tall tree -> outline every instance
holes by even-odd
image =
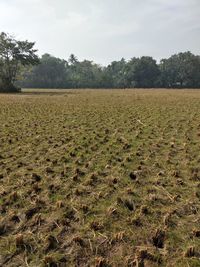
[[[8,34],[7,34],[3,32],[0,35],[0,78],[1,82],[0,87],[0,91],[7,92],[14,91],[18,91],[14,84],[16,80],[16,78],[21,66],[25,66],[38,64],[39,63],[39,59],[36,53],[38,51],[33,48],[35,44],[34,42],[22,41],[18,41]]]
[[[67,61],[54,57],[49,54],[45,54],[41,57],[40,62],[39,66],[34,66],[31,71],[29,71],[24,75],[25,79],[22,85],[26,87],[30,87],[53,88],[64,88],[66,87],[67,79],[67,69],[68,65]]]
[[[124,58],[123,58],[119,61],[113,61],[107,68],[107,72],[110,77],[110,87],[119,88],[123,88],[127,87],[126,74],[126,62]]]
[[[160,77],[161,82],[161,86],[166,87],[171,87],[169,88],[178,87],[183,88],[190,87],[188,88],[195,87],[199,87],[200,85],[200,60],[199,56],[195,56],[190,52],[186,52],[182,53],[179,53],[172,56],[168,59],[162,59],[160,63],[161,76]]]
[[[156,86],[159,75],[159,69],[155,60],[151,57],[144,56],[140,58],[134,58],[130,61],[129,62],[127,68],[127,79],[129,83],[129,87],[148,88],[152,88]]]
[[[71,54],[68,60],[69,64],[74,65],[77,63],[78,63],[78,61],[77,57],[73,54]]]

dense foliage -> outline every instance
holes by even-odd
[[[15,85],[14,85],[20,70],[23,66],[27,66],[34,65],[39,63],[39,59],[37,55],[35,54],[37,50],[33,48],[35,43],[26,41],[20,41],[16,40],[11,36],[3,32],[0,35],[0,92],[15,92],[19,90]]]
[[[8,34],[2,32],[0,35],[0,92],[14,92],[18,90],[16,86],[31,88],[121,88],[154,88],[158,87],[173,88],[200,88],[200,56],[187,52],[176,54],[167,59],[162,59],[159,64],[151,57],[147,56],[143,56],[139,58],[134,57],[127,61],[123,58],[119,61],[114,61],[105,67],[88,60],[79,61],[76,56],[72,54],[68,60],[60,59],[49,54],[45,54],[39,59],[34,48],[35,43],[26,41],[18,41]]]
[[[144,56],[140,58],[135,58],[135,57],[128,61],[122,58],[120,61],[114,61],[106,67],[103,67],[88,60],[80,61],[72,54],[68,61],[57,58],[48,54],[45,54],[40,58],[41,64],[28,70],[24,74],[24,79],[20,83],[21,87],[50,88],[135,88],[152,88],[156,87],[177,88],[200,88],[200,56],[196,56],[189,52],[185,52],[174,55],[167,59],[162,59],[159,64],[152,57]]]

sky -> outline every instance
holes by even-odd
[[[87,59],[92,60],[99,64],[106,65],[115,60],[120,60],[123,56],[127,61],[133,57],[147,56],[151,56],[158,60],[179,52],[190,51],[195,54],[200,54],[200,0],[0,0],[0,30],[14,35],[17,39],[35,41],[39,56],[46,53],[68,60],[70,54],[75,54],[79,60]]]

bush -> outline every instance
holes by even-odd
[[[13,85],[12,84],[8,86],[9,85],[1,84],[0,82],[0,93],[17,93],[21,92],[21,88],[17,87]]]

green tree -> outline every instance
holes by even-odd
[[[123,58],[119,61],[114,61],[109,65],[108,66],[106,71],[107,73],[110,77],[110,87],[119,88],[123,88],[127,87],[127,83],[126,74],[127,76],[126,69],[126,62],[124,58]]]
[[[78,63],[78,61],[77,57],[73,54],[71,54],[68,60],[69,64],[74,65],[77,63]]]
[[[38,55],[37,57],[36,52],[38,51],[33,48],[35,44],[34,42],[22,41],[18,41],[8,34],[7,34],[3,32],[0,34],[0,81],[1,79],[0,91],[7,92],[11,92],[18,91],[14,84],[15,82],[21,66],[25,66],[38,64],[39,62]]]
[[[156,87],[157,82],[159,75],[159,69],[157,64],[155,60],[151,57],[144,56],[140,58],[134,58],[129,61],[127,65],[127,79],[129,87],[146,88],[151,88]]]
[[[67,61],[54,57],[48,54],[44,54],[41,58],[40,60],[40,64],[36,66],[33,67],[31,71],[27,71],[25,74],[25,78],[23,82],[19,84],[24,87],[48,88],[64,88],[66,87],[67,79],[67,69],[68,65]]]
[[[73,69],[74,73],[71,79],[73,78],[77,88],[97,88],[101,86],[101,71],[102,73],[100,66],[99,66],[91,61],[87,60],[84,60],[84,61],[76,63],[76,66],[74,70]]]
[[[172,87],[186,88],[199,87],[200,85],[200,60],[199,56],[195,56],[190,52],[186,52],[182,53],[179,53],[172,56],[168,59],[162,59],[160,63],[160,65],[161,77],[160,75],[161,86],[165,87],[174,88]]]
[[[69,64],[67,72],[68,74],[68,85],[69,83],[71,88],[97,88],[102,87],[104,82],[103,75],[103,69],[100,65],[96,64],[91,61],[88,60],[78,61],[77,57],[72,54],[68,60]]]

